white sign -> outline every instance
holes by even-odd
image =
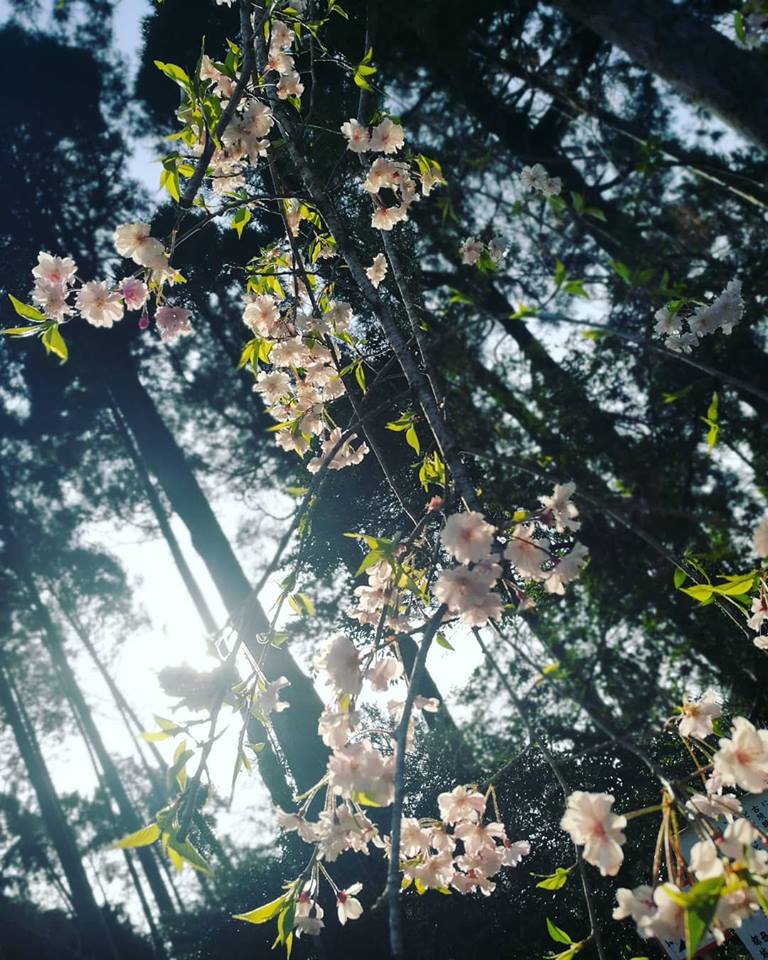
[[[672,960],[686,960],[687,954],[685,940],[682,939],[678,941],[672,941],[668,940],[660,941],[661,945],[668,957],[672,958]],[[702,942],[702,945],[695,956],[699,957],[708,952],[716,945],[711,935],[707,934]]]
[[[762,910],[754,917],[744,920],[739,928],[735,929],[735,934],[742,942],[752,958],[756,960],[768,960],[768,918]],[[743,815],[764,832],[768,833],[768,793],[757,795],[745,796],[742,800]],[[687,860],[689,856],[691,848],[698,838],[690,828],[680,833],[681,850]],[[663,945],[669,956],[677,960],[685,960],[685,947],[683,942],[678,950],[677,944],[664,942]],[[757,840],[753,846],[759,848],[763,845]]]
[[[743,921],[741,926],[735,931],[751,956],[757,960],[766,960],[768,956],[768,918],[762,910],[753,917]],[[755,826],[768,834],[768,793],[744,797],[742,801],[743,813]],[[763,845],[757,840],[754,845],[758,848]]]

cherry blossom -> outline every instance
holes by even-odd
[[[482,794],[470,787],[458,786],[451,791],[438,794],[438,804],[443,822],[453,824],[464,820],[477,821],[485,809],[486,799]]]
[[[335,750],[345,745],[360,722],[360,716],[355,710],[342,711],[334,710],[329,707],[325,707],[318,721],[318,731],[324,743],[331,748]]]
[[[386,805],[391,804],[394,794],[394,757],[385,757],[367,741],[348,744],[335,752],[328,762],[329,781],[334,793],[351,800],[356,794],[362,794],[378,805]]]
[[[542,164],[538,163],[532,166],[524,166],[519,176],[519,180],[521,185],[526,192],[538,192],[547,197],[556,195],[560,193],[562,188],[562,183],[560,178],[550,178],[546,170]]]
[[[76,297],[76,306],[85,320],[93,326],[109,328],[123,317],[124,309],[122,299],[119,292],[110,290],[106,282],[88,281],[81,286]]]
[[[484,250],[485,246],[483,242],[478,240],[473,237],[469,237],[460,245],[460,251],[462,263],[469,265],[473,265],[478,261]]]
[[[123,280],[119,287],[120,292],[124,300],[126,309],[131,310],[137,310],[144,307],[149,296],[149,290],[144,282],[136,278],[129,277]]]
[[[325,649],[318,659],[318,667],[323,675],[339,694],[347,693],[353,696],[359,694],[362,686],[362,675],[360,667],[360,655],[354,643],[341,633],[337,633],[330,638]]]
[[[762,792],[768,785],[768,730],[757,730],[745,717],[735,717],[730,738],[722,738],[719,742],[720,748],[714,757],[714,768],[726,785],[735,785],[745,790],[756,793]]]
[[[64,258],[41,251],[38,255],[38,265],[31,270],[37,281],[44,281],[49,284],[58,284],[69,285],[74,280],[77,268],[75,261],[71,258]]]
[[[73,309],[67,299],[71,291],[63,282],[49,280],[42,278],[37,281],[32,292],[32,300],[38,304],[47,317],[61,322],[64,317],[72,313]]]
[[[382,152],[386,154],[396,153],[404,144],[404,138],[403,127],[386,118],[373,128],[370,139],[370,149],[374,152]]]
[[[504,558],[516,567],[522,577],[534,579],[546,579],[547,575],[542,572],[541,565],[549,559],[549,553],[544,548],[545,541],[533,538],[534,528],[527,524],[518,524],[513,530],[504,549]]]
[[[579,514],[577,507],[571,500],[576,487],[573,481],[562,485],[556,484],[552,495],[540,497],[540,501],[546,510],[542,522],[554,524],[556,531],[563,534],[566,530],[577,531],[581,525],[579,521],[575,519]]]
[[[386,259],[382,253],[378,253],[374,258],[371,266],[366,269],[366,273],[374,288],[378,288],[381,283],[385,278],[388,271],[388,267]]]
[[[371,145],[370,134],[368,128],[359,123],[355,118],[351,118],[341,126],[341,131],[347,139],[347,149],[355,153],[361,154],[371,149]]]
[[[477,565],[472,568],[461,566],[442,571],[432,587],[432,592],[439,601],[447,606],[450,612],[460,614],[463,622],[469,626],[483,626],[490,618],[499,618],[503,606],[500,598],[492,589],[501,572],[500,566],[491,562]]]
[[[363,911],[362,905],[355,895],[359,893],[362,889],[362,884],[358,882],[343,890],[339,890],[337,894],[337,910],[339,921],[343,926],[349,920],[353,920],[358,918],[362,915]]]
[[[761,558],[768,558],[768,514],[756,526],[753,533],[752,542],[754,552]]]
[[[556,562],[554,566],[545,576],[544,588],[546,592],[561,595],[565,595],[565,586],[569,583],[578,578],[586,562],[588,555],[588,550],[582,543],[576,543],[570,551]]]
[[[627,822],[624,816],[613,813],[611,809],[615,799],[611,794],[576,791],[567,798],[566,811],[561,821],[561,827],[569,833],[574,843],[584,846],[583,857],[589,863],[598,867],[602,876],[615,876],[625,858],[621,847],[626,838],[622,831]]]
[[[682,708],[682,717],[679,724],[680,735],[687,737],[692,737],[703,740],[713,732],[713,720],[721,716],[722,709],[716,693],[708,689],[698,701],[692,701],[686,698]]]
[[[268,718],[272,712],[280,712],[289,708],[289,704],[279,699],[281,690],[291,685],[290,682],[283,675],[276,680],[267,683],[264,690],[260,691],[254,701],[254,710]]]
[[[305,933],[311,936],[317,936],[324,926],[323,917],[324,911],[316,901],[312,899],[308,893],[302,892],[299,896],[296,905],[293,929],[298,939]]]
[[[164,343],[171,343],[182,337],[191,336],[194,332],[190,322],[191,312],[181,307],[162,306],[155,312],[155,322]]]
[[[495,527],[485,521],[483,515],[475,511],[450,515],[441,533],[441,542],[450,555],[460,563],[467,564],[484,560],[489,556],[495,533]]]
[[[637,923],[653,915],[656,909],[656,905],[653,895],[653,889],[647,885],[641,885],[632,890],[625,888],[619,888],[616,892],[617,905],[612,914],[614,919],[619,920],[630,917]]]

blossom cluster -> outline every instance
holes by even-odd
[[[442,571],[432,588],[435,597],[447,606],[450,614],[459,615],[463,623],[470,627],[481,626],[500,616],[504,605],[495,588],[503,573],[503,560],[510,565],[510,577],[516,576],[518,580],[540,582],[547,593],[563,595],[567,584],[578,578],[588,556],[587,548],[577,542],[563,554],[553,535],[577,531],[580,527],[577,508],[571,500],[576,485],[570,483],[556,486],[552,495],[540,498],[543,509],[537,518],[518,523],[507,533],[505,544],[499,543],[497,528],[487,522],[481,513],[474,511],[449,516],[441,535],[442,545],[458,565]],[[519,604],[531,605],[531,600],[519,585],[512,582]]]
[[[479,892],[488,897],[495,888],[494,878],[504,867],[515,867],[531,852],[528,841],[510,841],[503,824],[497,820],[486,822],[484,818],[488,797],[472,786],[461,785],[438,796],[440,819],[403,817],[401,821],[399,856],[403,890],[413,885],[420,894],[431,889],[447,892],[451,889],[464,894]],[[283,831],[296,833],[303,841],[317,845],[316,864],[333,863],[346,849],[368,854],[370,846],[379,848],[385,857],[391,856],[391,837],[381,834],[357,803],[347,800],[322,810],[315,821],[308,820],[303,812],[289,814],[277,807],[275,820]],[[318,901],[318,881],[313,877],[302,889],[298,897],[295,928],[297,933],[317,934],[324,926],[324,912]],[[327,870],[322,868],[322,876],[332,885],[339,922],[343,924],[362,915],[363,908],[357,896],[363,888],[359,881],[340,891]]]
[[[370,195],[374,207],[370,223],[376,229],[389,231],[398,223],[408,219],[410,206],[419,199],[415,176],[420,180],[421,195],[428,196],[435,186],[445,182],[438,165],[424,157],[417,158],[414,167],[410,162],[390,160],[383,156],[373,160],[363,183],[363,189]],[[347,149],[359,155],[370,152],[388,155],[398,153],[405,143],[403,128],[389,118],[385,118],[371,129],[352,118],[341,125],[341,130],[347,141]],[[395,201],[382,199],[382,191]]]
[[[525,192],[532,192],[539,193],[545,197],[560,195],[562,188],[562,182],[560,178],[551,178],[542,164],[538,163],[531,166],[524,166],[519,176],[519,181]]]
[[[314,436],[320,438],[320,451],[307,464],[308,471],[315,473],[325,464],[334,471],[359,463],[369,450],[365,442],[354,446],[355,434],[344,439],[341,429],[334,424],[327,411],[327,404],[343,395],[346,389],[328,343],[347,334],[352,317],[351,305],[342,301],[329,301],[325,312],[320,316],[299,312],[295,305],[285,307],[282,302],[286,297],[273,294],[247,295],[242,320],[256,336],[262,359],[266,357],[270,369],[259,369],[253,389],[259,394],[279,426],[275,433],[278,445],[285,450],[292,450],[304,457]]]
[[[612,916],[618,920],[632,917],[641,938],[685,939],[685,916],[688,902],[680,885],[681,875],[690,877],[690,884],[719,878],[723,881],[716,891],[718,901],[709,929],[717,942],[723,942],[725,930],[737,928],[761,908],[757,889],[768,881],[768,851],[765,847],[766,836],[742,815],[742,802],[725,788],[736,788],[758,795],[768,789],[768,730],[759,730],[744,717],[735,717],[729,737],[720,737],[717,751],[711,751],[703,742],[714,733],[714,723],[721,715],[721,706],[713,691],[708,691],[698,700],[685,700],[677,720],[679,733],[712,758],[708,778],[700,768],[703,790],[688,786],[685,802],[665,789],[666,805],[678,805],[681,814],[692,824],[698,838],[669,882],[616,891],[618,904]],[[616,876],[623,862],[628,817],[613,811],[614,798],[611,794],[577,791],[569,795],[561,826],[582,849],[583,860],[597,867],[603,875]],[[676,837],[675,850],[681,845]]]
[[[462,263],[466,265],[474,265],[486,255],[493,264],[500,264],[506,253],[506,245],[502,237],[496,235],[488,243],[471,236],[463,241],[459,248]]]
[[[169,342],[193,332],[189,321],[190,312],[182,308],[163,304],[160,295],[164,283],[177,281],[177,272],[170,267],[165,249],[162,242],[150,236],[150,226],[144,222],[118,225],[114,236],[115,248],[120,255],[131,258],[138,267],[140,276],[131,275],[114,284],[106,280],[78,281],[76,263],[71,258],[55,256],[43,251],[38,254],[38,262],[32,271],[34,282],[31,298],[46,318],[61,324],[77,314],[94,327],[110,328],[124,317],[125,311],[142,311],[138,325],[143,329],[149,325],[147,306],[152,291],[156,294],[155,322],[163,340]]]
[[[768,652],[768,633],[765,628],[768,623],[768,577],[764,574],[760,579],[758,595],[753,598],[747,625],[758,634],[753,641],[758,648]],[[754,551],[762,560],[768,558],[768,515],[759,522],[754,531],[752,543]]]
[[[663,340],[664,346],[675,352],[690,353],[702,338],[719,330],[729,335],[742,318],[744,310],[741,281],[734,279],[729,282],[725,288],[712,303],[695,306],[692,312],[686,311],[684,301],[674,301],[659,309],[654,316],[655,321],[654,330],[657,336]]]

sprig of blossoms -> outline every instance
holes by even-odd
[[[189,319],[191,315],[188,310],[161,304],[162,285],[178,281],[178,272],[169,266],[167,254],[161,240],[151,237],[149,224],[137,222],[117,226],[114,235],[115,248],[121,256],[130,257],[140,269],[141,276],[129,276],[116,283],[103,280],[80,281],[77,275],[77,266],[72,258],[55,256],[43,251],[38,254],[38,264],[31,270],[35,282],[30,299],[39,306],[43,316],[59,325],[78,315],[93,327],[109,328],[124,318],[125,311],[142,311],[140,327],[145,328],[149,323],[146,306],[152,292],[158,301],[155,318],[162,340],[168,343],[193,332]]]
[[[470,236],[463,241],[459,248],[462,264],[470,265],[489,263],[496,266],[504,259],[506,252],[506,245],[502,237],[496,235],[488,242]]]
[[[741,281],[734,279],[729,282],[725,288],[712,303],[694,305],[682,300],[672,301],[657,311],[654,316],[655,321],[654,332],[662,340],[665,347],[675,352],[690,353],[702,338],[719,330],[728,335],[741,320],[744,312]]]
[[[562,182],[560,178],[551,178],[542,164],[538,163],[532,166],[524,166],[519,176],[519,181],[525,192],[532,192],[539,193],[546,197],[559,195],[562,189]]]
[[[506,544],[497,539],[498,530],[476,511],[448,516],[440,539],[445,549],[461,565],[441,572],[431,589],[435,597],[447,606],[450,615],[460,615],[462,622],[470,627],[483,626],[490,620],[499,618],[504,608],[501,598],[495,586],[504,575],[503,561],[507,561],[511,568],[506,576],[521,602],[529,600],[514,583],[513,576],[523,580],[543,582],[545,592],[562,595],[567,584],[578,578],[589,553],[582,544],[576,543],[563,554],[558,544],[546,534],[551,527],[558,533],[579,530],[578,511],[570,499],[575,489],[575,484],[556,485],[553,495],[541,499],[544,510],[534,519],[516,524],[506,536]]]

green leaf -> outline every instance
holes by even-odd
[[[168,842],[168,847],[195,869],[201,872],[210,873],[210,867],[206,861],[188,840],[180,841],[170,835]]]
[[[747,593],[751,591],[755,576],[754,571],[747,574],[725,577],[726,583],[714,587],[714,593],[725,596],[739,596]]]
[[[448,288],[451,295],[449,301],[450,304],[455,304],[474,305],[474,301],[469,297],[456,288]]]
[[[564,931],[553,924],[549,918],[546,918],[547,928],[550,936],[554,941],[568,945],[572,944],[573,942],[572,938]]]
[[[420,454],[420,443],[417,434],[412,424],[407,430],[405,434],[405,438],[408,445],[414,450],[417,455]]]
[[[63,364],[68,358],[68,348],[60,332],[58,324],[53,323],[44,330],[41,339],[47,353],[53,353],[59,357]]]
[[[455,649],[450,643],[442,631],[438,632],[435,638],[435,642],[441,647],[450,651],[454,651]]]
[[[372,550],[365,557],[356,572],[355,576],[359,576],[384,558],[384,553],[379,550]]]
[[[369,48],[364,58],[356,67],[353,79],[355,84],[362,89],[369,91],[373,91],[373,87],[368,82],[365,78],[374,74],[377,72],[377,68],[371,65],[373,54],[373,49]]]
[[[676,568],[674,572],[673,579],[674,585],[678,590],[689,576],[682,569]]]
[[[313,617],[316,615],[316,609],[312,600],[304,593],[296,593],[295,597],[301,604],[308,616]]]
[[[0,334],[22,338],[40,334],[41,331],[39,326],[22,326],[24,327],[7,328],[0,330]]]
[[[567,281],[562,288],[563,292],[568,295],[588,299],[590,295],[584,287],[584,279],[573,279]]]
[[[178,173],[175,168],[171,169],[165,169],[161,172],[160,181],[161,188],[165,188],[171,197],[178,203],[180,200],[180,186]]]
[[[154,823],[124,837],[112,845],[113,849],[123,849],[147,846],[155,842],[160,836],[161,831],[158,824]]]
[[[240,207],[235,213],[232,219],[231,224],[232,228],[237,232],[238,238],[242,238],[242,233],[246,226],[251,220],[252,216],[250,209],[246,207]]]
[[[567,868],[557,867],[554,873],[546,877],[536,884],[537,888],[549,890],[558,890],[565,886],[572,868]]]
[[[359,805],[373,807],[377,808],[382,807],[382,804],[374,800],[368,795],[361,791],[354,791],[352,797],[354,802],[358,803]]]
[[[287,901],[287,897],[284,895],[273,901],[244,914],[236,915],[232,918],[255,924],[261,924],[269,921],[279,914]]]
[[[26,319],[44,323],[47,319],[44,314],[37,309],[20,301],[9,293],[9,298],[16,313]]]
[[[632,277],[631,276],[631,270],[627,265],[620,261],[610,258],[608,262],[611,267],[626,283],[631,284]]]
[[[747,41],[745,22],[743,14],[741,11],[736,11],[734,15],[734,28],[737,37],[742,44],[746,45]]]
[[[153,743],[156,742],[161,742],[172,737],[171,733],[164,731],[144,731],[140,733],[140,737],[147,742]]]
[[[698,584],[687,588],[682,588],[681,592],[685,593],[700,602],[704,602],[710,600],[714,591],[714,587],[712,585],[704,584]]]
[[[355,364],[355,379],[363,394],[367,392],[365,373],[362,362]]]
[[[153,64],[169,78],[173,80],[185,89],[191,89],[191,82],[189,77],[183,69],[175,64],[165,63],[156,59]]]
[[[687,960],[692,960],[714,917],[725,881],[723,876],[719,876],[696,883],[686,895],[687,902],[685,918],[685,925]]]

